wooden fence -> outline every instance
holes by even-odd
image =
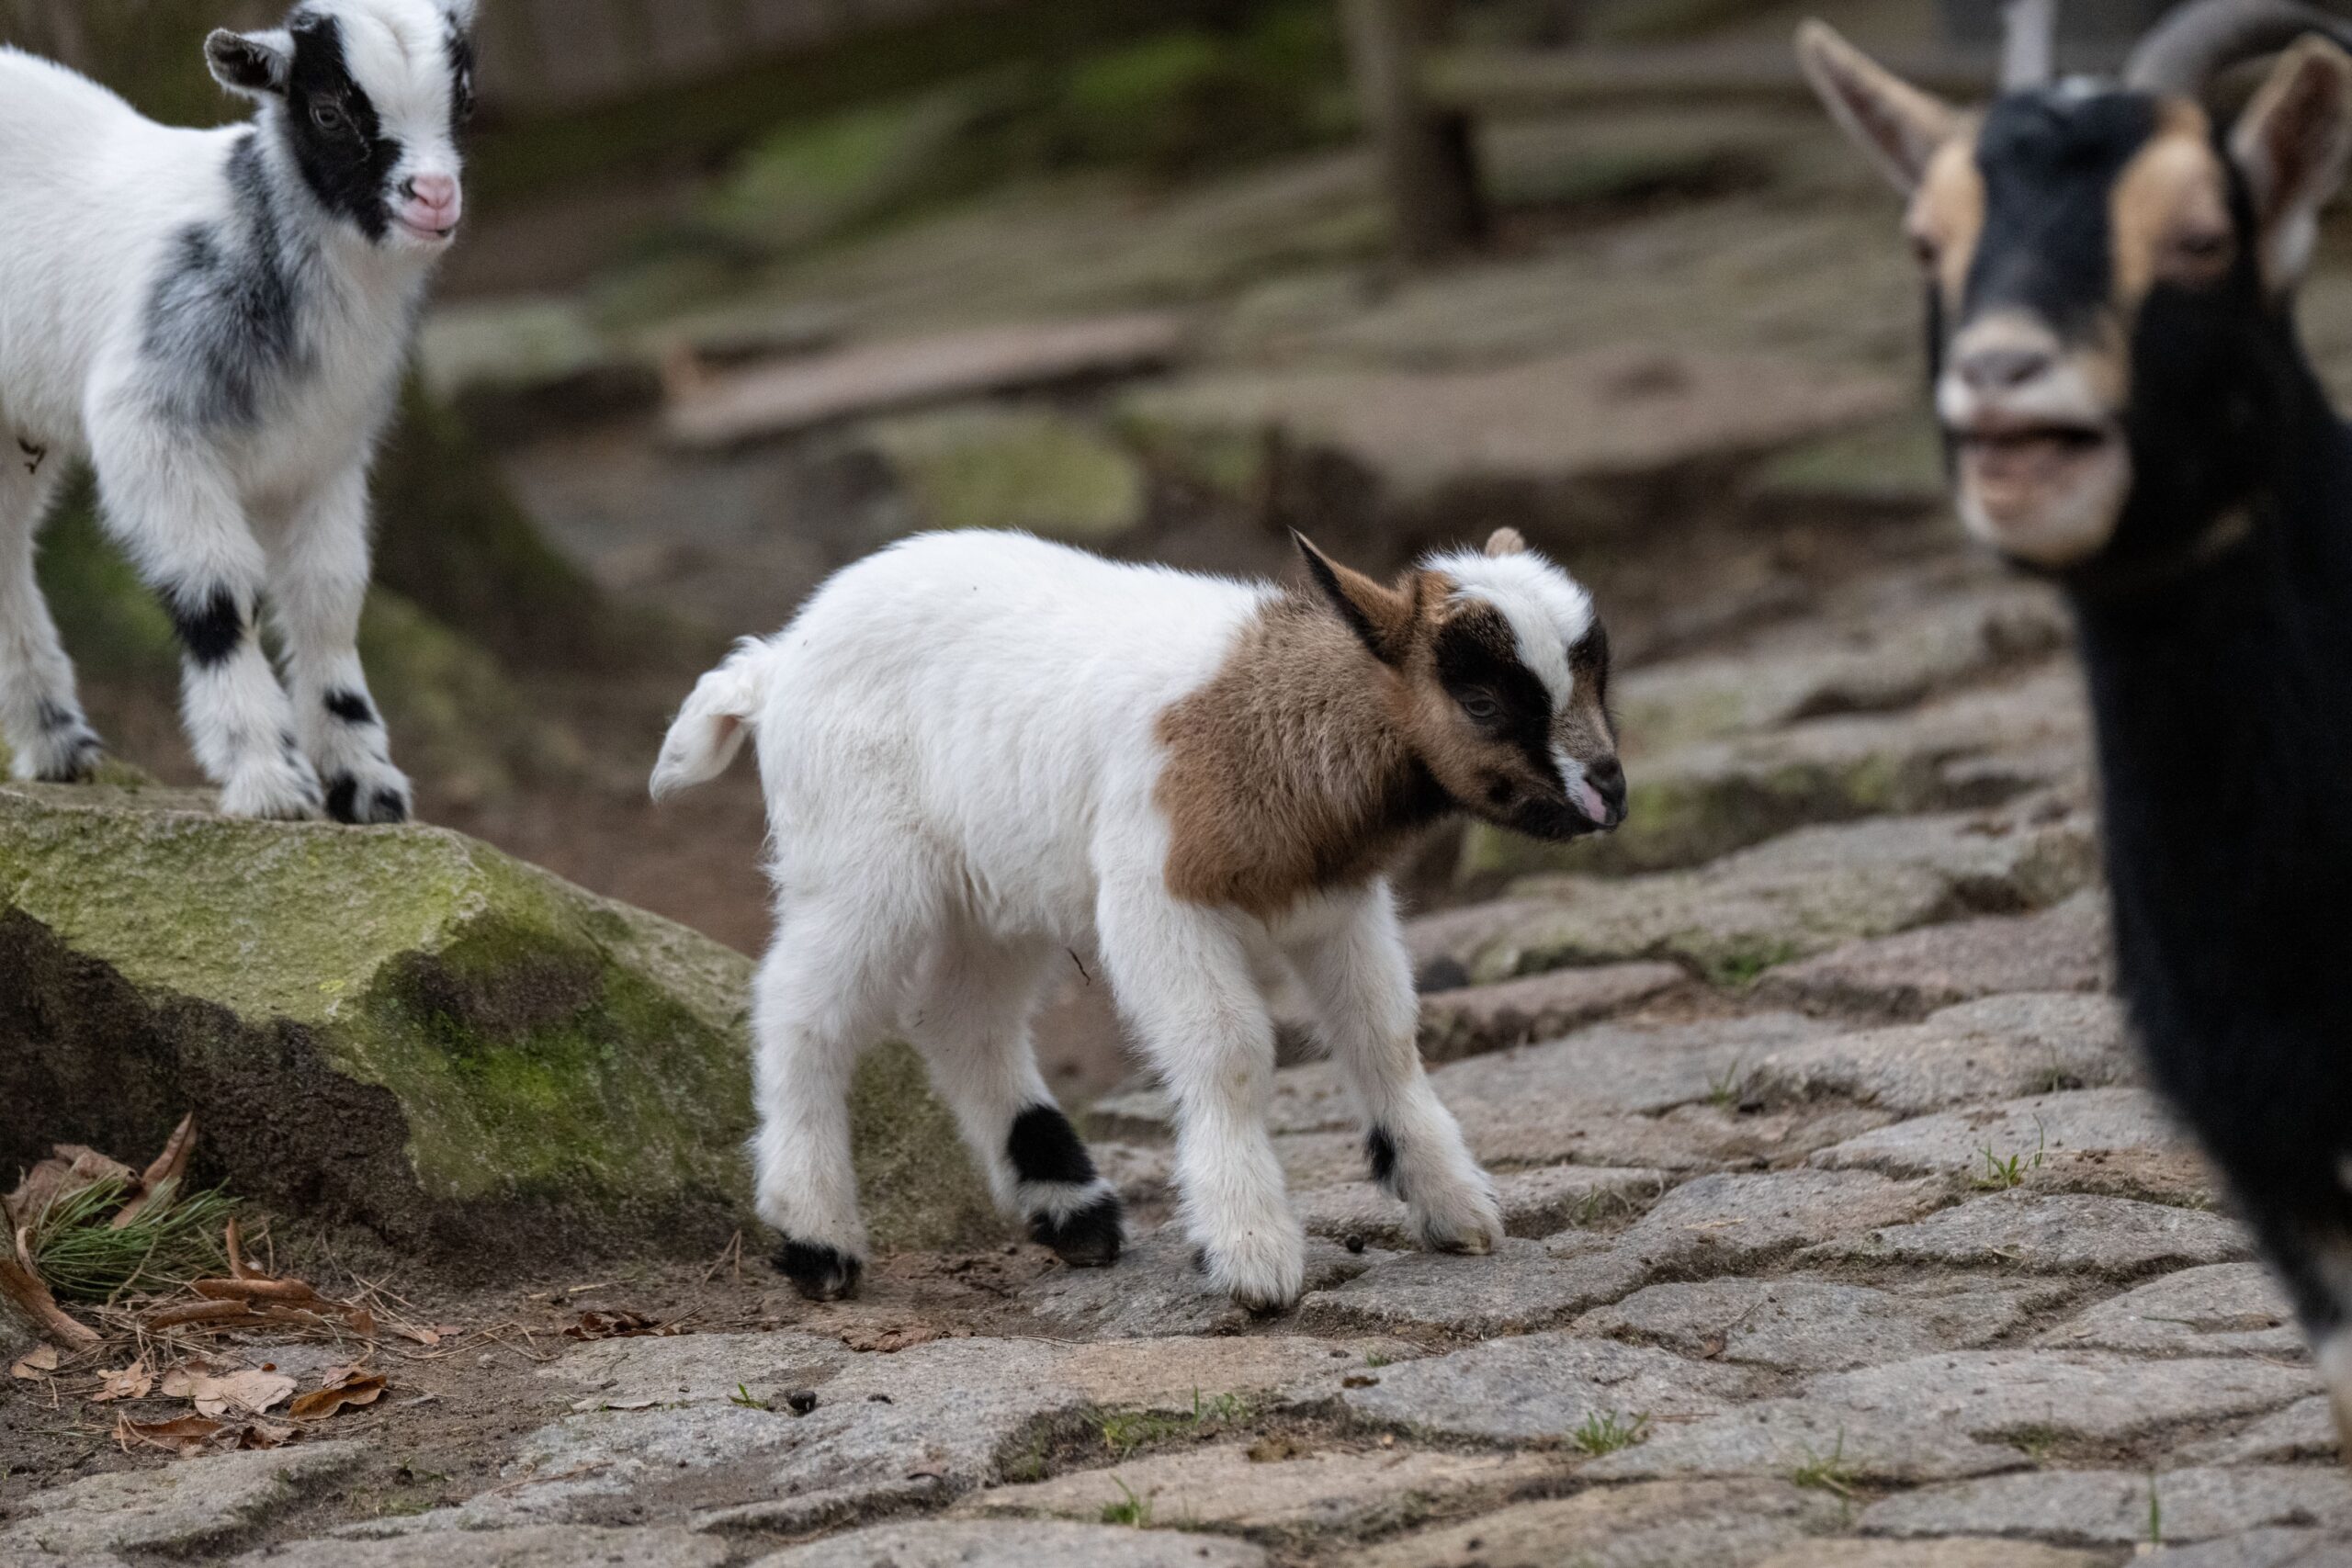
[[[484,0],[481,27],[481,80],[485,105],[503,114],[526,117],[623,101],[651,91],[720,77],[769,60],[813,50],[853,36],[1007,5],[1010,0]],[[191,73],[196,41],[212,26],[262,26],[285,15],[289,0],[0,0],[0,39],[130,85],[134,97],[146,73]],[[166,102],[187,103],[185,95],[159,90]]]

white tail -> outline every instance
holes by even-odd
[[[732,761],[763,704],[773,652],[764,640],[745,640],[722,664],[701,678],[666,736],[650,786],[656,801],[719,777]]]

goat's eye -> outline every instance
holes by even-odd
[[[1939,262],[1940,253],[1939,244],[1933,237],[1922,232],[1913,232],[1909,237],[1910,247],[1916,261],[1923,269],[1933,270]]]
[[[313,123],[322,133],[333,134],[341,132],[348,124],[347,117],[339,106],[327,100],[320,100],[313,104],[311,111]]]
[[[2178,260],[2192,269],[2209,271],[2225,265],[2234,251],[2234,235],[2225,231],[2200,231],[2180,233],[2173,240],[2173,250]]]
[[[1474,693],[1460,698],[1460,705],[1465,715],[1475,721],[1481,723],[1490,723],[1501,716],[1501,705],[1493,695],[1484,693]]]

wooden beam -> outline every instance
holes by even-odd
[[[1410,260],[1431,261],[1476,245],[1487,236],[1489,222],[1477,171],[1472,117],[1462,108],[1432,105],[1422,95],[1425,59],[1435,45],[1442,18],[1442,0],[1341,0],[1351,74],[1366,127],[1376,141],[1400,247]]]

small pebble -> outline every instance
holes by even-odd
[[[819,1404],[817,1393],[810,1390],[796,1390],[786,1394],[786,1405],[795,1416],[805,1416],[812,1412]]]

